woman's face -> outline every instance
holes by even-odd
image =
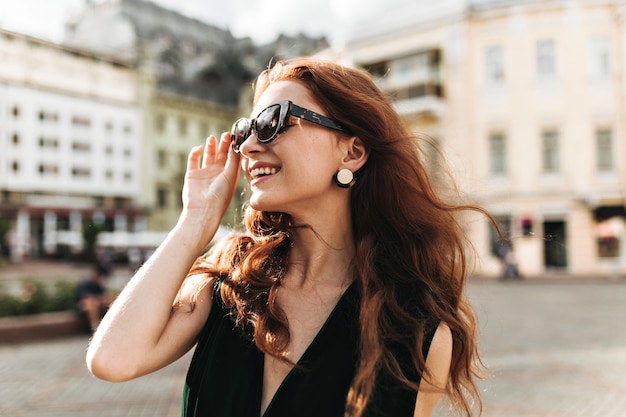
[[[339,170],[342,157],[339,142],[339,132],[292,116],[285,130],[269,143],[259,143],[254,132],[240,147],[243,170],[250,184],[251,194],[250,204],[255,210],[264,211],[286,212],[294,217],[304,216],[309,212],[314,213],[321,204],[329,204],[338,189],[333,183],[333,175]],[[281,81],[272,84],[263,92],[252,112],[252,119],[265,108],[282,100],[290,100],[297,105],[324,115],[325,113],[302,84],[292,81]]]

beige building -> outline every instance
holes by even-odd
[[[166,231],[172,228],[179,216],[182,208],[181,195],[188,154],[192,147],[202,144],[204,139],[210,135],[230,130],[230,120],[235,120],[238,116],[237,107],[231,108],[186,96],[170,94],[151,87],[143,91],[148,94],[142,107],[146,114],[144,127],[146,143],[146,152],[142,155],[144,175],[150,180],[142,190],[141,201],[149,208],[149,230]]]
[[[415,129],[433,137],[447,156],[462,191],[469,199],[484,206],[499,220],[508,233],[521,274],[528,277],[557,276],[565,273],[580,276],[615,276],[626,273],[625,253],[624,196],[626,153],[624,145],[626,114],[624,107],[625,84],[624,5],[617,1],[583,0],[525,1],[443,1],[427,7],[417,5],[392,12],[377,24],[368,25],[368,33],[356,36],[340,51],[335,51],[344,61],[369,69],[384,89],[395,98],[397,107]],[[468,223],[472,240],[479,254],[476,275],[499,276],[502,272],[500,243],[487,220],[478,218]]]

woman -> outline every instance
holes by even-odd
[[[213,136],[190,152],[183,193],[184,207],[178,223],[148,262],[138,271],[112,307],[96,333],[88,351],[88,366],[97,377],[119,382],[150,373],[171,363],[197,344],[186,382],[183,403],[184,416],[430,416],[444,392],[458,410],[470,415],[472,406],[464,391],[478,399],[475,365],[478,361],[473,313],[463,294],[466,271],[463,236],[455,217],[459,211],[478,208],[446,204],[435,192],[420,155],[417,139],[409,132],[386,98],[365,73],[323,61],[300,59],[279,63],[261,74],[257,80],[252,120],[241,119],[219,141]],[[240,161],[252,191],[246,215],[246,233],[230,236],[201,256],[215,233],[234,192],[238,179]]]

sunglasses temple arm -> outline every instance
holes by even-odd
[[[295,116],[313,123],[329,128],[341,131],[345,131],[345,129],[337,123],[330,119],[324,116],[310,110],[300,107],[301,106],[292,105],[291,112],[290,110],[291,115]]]

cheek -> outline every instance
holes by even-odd
[[[248,164],[249,166],[248,160],[244,157],[243,159],[242,157],[240,168],[243,172],[244,177],[245,177],[249,184],[251,177],[250,179],[248,168]]]
[[[331,183],[335,170],[330,164],[306,158],[299,161],[296,170],[290,170],[285,172],[288,173],[288,180],[296,186],[302,188],[302,190],[320,190],[324,189]]]

